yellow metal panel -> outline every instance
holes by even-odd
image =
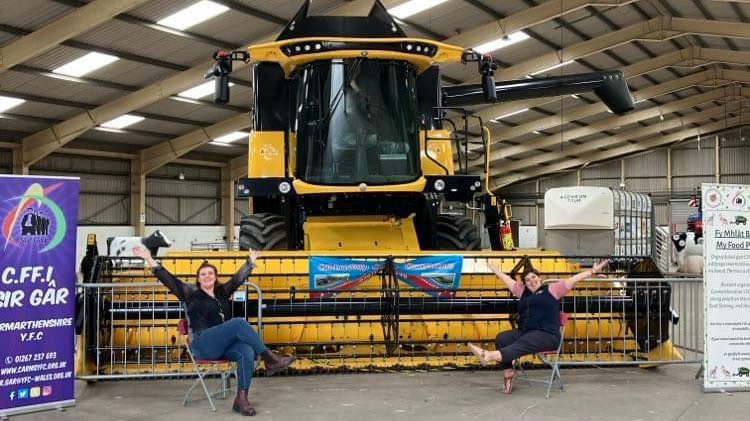
[[[421,153],[421,163],[423,175],[446,175],[446,170],[434,162],[435,160],[448,170],[448,175],[454,174],[454,168],[453,153],[451,139],[451,133],[446,130],[429,130],[425,138],[424,131],[420,132],[420,142],[423,146]]]
[[[464,48],[430,40],[414,38],[360,38],[326,37],[324,38],[302,38],[248,46],[248,51],[253,61],[266,61],[280,63],[287,76],[298,66],[317,60],[328,60],[336,58],[352,58],[363,57],[373,59],[403,60],[411,63],[417,67],[420,72],[425,70],[435,63],[446,62],[460,62]],[[288,44],[296,44],[317,41],[343,41],[377,43],[412,42],[432,45],[439,49],[433,58],[423,55],[384,50],[348,50],[330,51],[319,53],[301,54],[289,57],[282,52],[281,48]]]
[[[305,242],[305,249],[315,251],[344,250],[378,250],[382,252],[397,251],[419,251],[419,246],[412,215],[407,218],[399,219],[386,216],[345,216],[323,217],[309,217],[304,224]]]
[[[379,185],[367,185],[364,190],[359,186],[350,186],[320,185],[310,184],[300,180],[294,180],[293,184],[296,194],[340,193],[365,193],[369,192],[374,193],[383,192],[387,193],[404,192],[420,192],[424,190],[426,181],[423,177],[419,177],[418,179],[412,182],[401,184]]]
[[[284,152],[284,140],[285,132],[281,131],[253,131],[250,135],[249,144],[248,167],[248,178],[285,177]]]
[[[289,158],[287,164],[287,176],[292,178],[297,164],[296,160],[297,144],[297,136],[296,132],[288,132],[289,148]]]

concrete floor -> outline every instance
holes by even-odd
[[[500,371],[469,372],[465,371],[412,372],[374,374],[326,375],[260,378],[254,380],[251,399],[258,412],[257,420],[403,420],[606,420],[611,421],[682,420],[750,420],[750,393],[723,393],[702,394],[699,382],[692,380],[697,366],[674,366],[645,370],[634,368],[562,369],[567,390],[554,392],[550,399],[545,399],[541,386],[530,387],[524,382],[517,382],[512,396],[499,393]],[[210,419],[241,419],[231,411],[231,399],[217,401],[218,410],[214,415],[204,399],[184,407],[179,403],[190,382],[180,381],[136,381],[99,383],[84,389],[76,406],[64,412],[51,412],[13,416],[12,420],[34,421],[51,420],[60,421],[113,420],[206,421]],[[531,371],[531,375],[541,375],[542,371]]]

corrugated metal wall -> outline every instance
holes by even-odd
[[[147,177],[146,218],[148,224],[158,224],[167,225],[171,224],[216,225],[221,223],[221,208],[220,169],[172,164],[160,168]],[[180,179],[180,174],[184,174],[184,179]]]
[[[624,170],[626,189],[632,191],[652,193],[653,197],[656,223],[660,225],[676,224],[678,229],[685,229],[687,215],[696,210],[687,206],[688,195],[697,191],[702,183],[714,183],[716,179],[716,161],[715,146],[717,134],[701,136],[700,148],[697,139],[691,139],[671,147],[672,192],[668,190],[668,170],[667,148],[660,148],[624,158]],[[722,183],[750,184],[750,127],[744,127],[742,131],[735,129],[718,134],[720,142],[719,159],[720,179]],[[617,158],[600,164],[588,166],[581,170],[581,184],[589,186],[601,186],[618,188],[620,183],[621,158]],[[577,174],[575,170],[565,173],[539,179],[541,196],[549,187],[572,186],[577,185]],[[536,180],[530,180],[518,185],[513,185],[503,189],[500,193],[520,196],[536,193]],[[514,202],[514,215],[521,216],[525,223],[540,219],[529,216],[531,206],[521,200],[518,207]]]
[[[51,155],[41,160],[31,168],[31,173],[36,174],[56,176],[71,176],[80,177],[79,224],[83,225],[90,224],[125,225],[129,224],[130,195],[130,184],[129,179],[130,161],[92,157],[83,157],[68,155]]]
[[[8,174],[12,173],[12,151],[7,149],[0,149],[0,174]]]

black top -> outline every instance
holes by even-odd
[[[177,296],[186,309],[190,328],[193,334],[197,334],[208,328],[218,325],[230,318],[232,309],[229,302],[229,298],[245,281],[256,265],[248,260],[231,278],[227,283],[216,282],[214,289],[215,297],[211,297],[195,284],[189,284],[180,280],[160,265],[153,268],[153,272],[161,283],[165,285],[171,292]]]
[[[520,330],[524,333],[533,330],[540,330],[560,336],[560,305],[558,300],[549,292],[548,285],[542,285],[534,294],[526,287],[518,303],[519,317],[518,322]]]

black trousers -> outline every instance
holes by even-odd
[[[501,332],[495,339],[496,349],[501,352],[502,359],[499,366],[504,369],[512,368],[512,361],[524,355],[533,354],[537,352],[557,350],[560,340],[560,335],[538,330],[533,330],[523,333],[518,329],[514,329]]]

